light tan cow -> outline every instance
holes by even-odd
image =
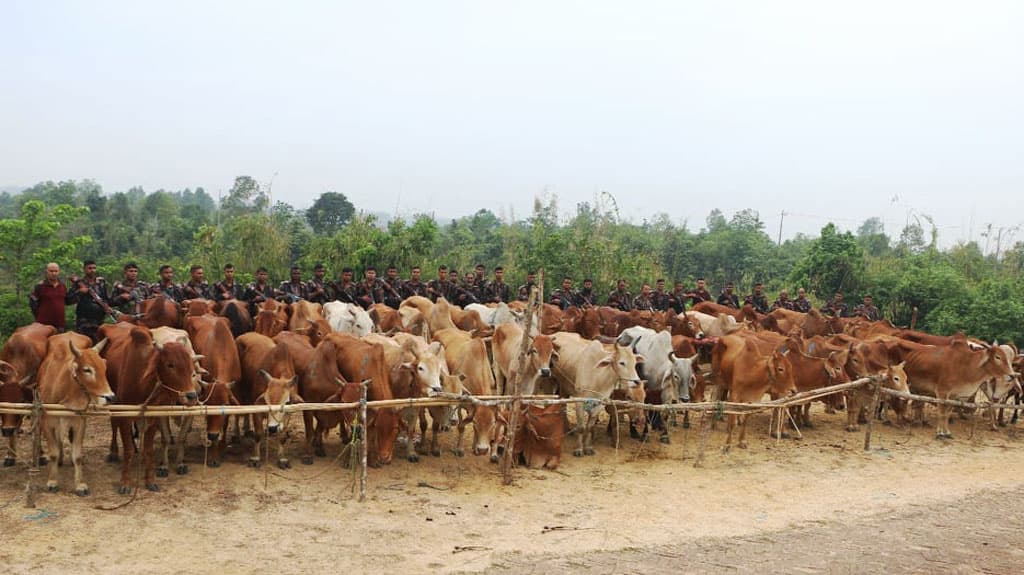
[[[553,371],[563,395],[597,400],[592,404],[575,404],[578,430],[578,447],[574,452],[574,456],[593,455],[593,429],[596,425],[599,413],[604,410],[601,402],[610,398],[613,390],[625,388],[629,400],[640,402],[644,401],[644,387],[637,373],[637,364],[644,361],[643,356],[635,354],[629,346],[616,345],[608,352],[600,342],[584,340],[577,333],[559,332],[552,336],[553,346],[558,355]]]
[[[38,375],[40,400],[47,404],[60,404],[71,410],[85,410],[90,404],[105,405],[113,402],[115,397],[106,378],[106,361],[99,356],[106,343],[106,339],[90,348],[91,338],[75,333],[53,335],[48,339],[46,355],[40,365]],[[71,452],[75,478],[75,494],[81,496],[89,495],[89,488],[82,476],[82,457],[86,423],[85,416],[54,417],[44,413],[42,421],[49,459],[49,475],[46,490],[53,492],[58,490],[58,468],[63,457],[62,438],[70,434],[72,447]]]
[[[445,350],[444,356],[450,373],[456,376],[463,376],[462,387],[470,394],[476,396],[494,394],[495,383],[484,341],[478,338],[473,338],[467,333],[455,328],[436,330],[433,335],[434,340],[443,343]],[[489,454],[496,462],[495,435],[496,412],[494,408],[489,406],[472,406],[468,410],[468,415],[459,421],[455,454],[461,457],[464,453],[462,446],[466,423],[472,422],[474,427],[474,435],[472,452],[477,455]]]
[[[507,393],[512,394],[514,390],[506,389],[506,381],[510,383],[516,380],[520,363],[519,356],[524,330],[514,323],[506,323],[496,326],[493,337],[492,348],[495,366],[494,371],[498,393],[503,395]],[[532,395],[535,391],[536,383],[541,377],[551,377],[551,360],[555,355],[550,335],[537,335],[530,339],[527,350],[528,354],[525,371],[521,376],[519,391],[525,395]]]
[[[291,312],[288,321],[288,330],[295,331],[307,327],[310,322],[314,322],[319,319],[324,319],[323,314],[323,307],[320,303],[315,303],[304,300],[298,300],[290,305]]]

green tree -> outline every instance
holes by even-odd
[[[823,299],[829,297],[837,291],[856,292],[862,280],[865,267],[864,254],[862,249],[850,232],[838,233],[834,224],[830,223],[821,229],[821,236],[813,242],[805,256],[798,261],[790,275],[790,284],[804,285]]]
[[[62,230],[77,219],[88,212],[87,208],[82,208],[61,204],[48,208],[42,200],[28,200],[21,207],[19,217],[0,220],[0,267],[8,277],[13,278],[13,286],[16,297],[20,299],[34,279],[40,277],[43,267],[47,261],[56,261],[66,267],[78,249],[90,243],[92,239],[88,236],[62,237]]]
[[[318,197],[310,208],[306,210],[306,220],[317,235],[332,235],[350,221],[355,212],[355,208],[345,195],[341,193],[328,191]]]

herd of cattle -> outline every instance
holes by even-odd
[[[767,394],[775,398],[867,376],[882,376],[885,387],[946,399],[973,398],[980,390],[991,402],[1022,395],[1018,379],[1021,357],[1013,346],[986,343],[960,335],[941,337],[861,319],[834,318],[779,309],[761,316],[748,305],[740,311],[705,302],[682,314],[595,308],[561,310],[546,303],[525,334],[525,304],[470,305],[464,310],[442,299],[407,298],[398,310],[379,304],[367,311],[347,303],[263,302],[254,318],[238,301],[191,300],[180,304],[162,296],[144,302],[141,314],[100,328],[101,342],[36,323],[15,330],[0,353],[0,402],[31,402],[36,388],[42,402],[78,411],[107,404],[208,406],[357,402],[365,381],[370,401],[434,396],[440,393],[481,396],[512,393],[508,382],[519,381],[522,394],[550,393],[593,400],[576,402],[577,456],[594,454],[593,433],[607,398],[618,398],[654,404],[704,400],[706,384],[714,384],[716,399],[755,403]],[[440,456],[439,433],[456,423],[455,455],[463,455],[466,426],[472,422],[471,452],[497,460],[507,430],[508,410],[471,402],[465,408],[372,408],[366,423],[369,464],[390,463],[400,432],[405,435],[405,458],[414,463],[422,453]],[[169,417],[111,418],[110,462],[121,461],[120,493],[130,493],[137,438],[141,440],[145,487],[158,491],[157,478],[169,470]],[[529,466],[558,467],[567,423],[563,405],[524,408],[513,446],[520,461]],[[46,417],[41,420],[49,466],[48,489],[56,490],[65,437],[70,441],[76,494],[89,494],[81,470],[85,417]],[[234,433],[251,426],[254,440],[249,465],[258,466],[273,440],[279,468],[290,467],[285,448],[287,415],[268,409],[268,413],[234,418]],[[303,464],[325,454],[327,432],[339,427],[343,444],[351,440],[356,411],[304,411]],[[228,417],[211,408],[205,420],[209,467],[220,466],[230,429]],[[854,389],[843,396],[826,397],[830,410],[845,405],[850,431],[866,416],[864,390]],[[665,443],[670,440],[662,418],[638,411],[629,414],[631,433],[647,433],[650,425]],[[3,466],[14,466],[21,416],[2,415],[2,433],[9,439]],[[937,436],[949,439],[949,408],[939,407]],[[186,473],[184,441],[177,442],[176,472]],[[797,425],[811,426],[808,406],[792,414]],[[163,456],[157,466],[154,447],[156,432],[164,434]],[[901,401],[889,403],[902,422],[911,419]],[[192,418],[181,418],[179,434],[185,439]],[[740,417],[739,446],[745,447],[745,418]],[[697,363],[710,365],[712,380],[707,382]],[[728,447],[737,417],[730,416]],[[527,356],[519,356],[525,336]]]

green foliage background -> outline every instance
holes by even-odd
[[[443,223],[427,215],[381,224],[374,216],[358,211],[341,192],[324,192],[308,211],[271,200],[252,177],[240,176],[219,204],[204,189],[146,192],[139,187],[106,195],[94,181],[43,182],[16,194],[0,193],[0,339],[31,320],[26,297],[48,260],[61,263],[64,277],[80,270],[82,258],[95,258],[103,275],[116,281],[125,262],[136,261],[145,280],[154,280],[160,264],[174,265],[179,281],[193,262],[206,266],[208,279],[216,280],[224,263],[234,263],[242,280],[249,281],[257,266],[267,266],[274,282],[286,278],[289,265],[297,262],[308,274],[314,264],[322,261],[336,278],[340,268],[397,265],[406,278],[411,265],[422,265],[424,279],[433,278],[440,263],[464,272],[480,261],[489,267],[504,265],[511,284],[520,284],[527,270],[545,268],[550,291],[563,275],[592,278],[601,296],[611,290],[617,277],[626,278],[635,292],[641,282],[682,280],[689,288],[697,277],[705,276],[714,291],[730,280],[745,294],[756,280],[764,282],[769,293],[803,286],[820,302],[841,289],[853,303],[869,292],[886,315],[899,325],[909,325],[915,307],[919,310],[917,327],[942,334],[961,331],[987,339],[1018,342],[1024,339],[1024,243],[985,255],[975,242],[939,251],[934,227],[926,231],[918,221],[901,230],[897,239],[889,238],[877,217],[865,221],[855,233],[838,231],[832,223],[824,226],[818,238],[799,236],[777,245],[766,232],[756,210],[742,210],[729,217],[714,209],[698,231],[663,214],[638,223],[620,221],[613,198],[603,196],[598,204],[580,203],[570,217],[563,216],[556,198],[537,199],[528,218],[500,217],[487,209]]]

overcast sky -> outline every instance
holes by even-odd
[[[779,1],[539,2],[45,2],[13,0],[0,3],[0,187],[48,180],[93,178],[109,193],[140,184],[148,191],[203,186],[213,194],[229,188],[235,175],[247,174],[272,187],[274,197],[305,208],[324,190],[343,191],[360,210],[462,216],[482,207],[523,218],[537,194],[556,194],[563,213],[607,190],[616,198],[622,215],[635,221],[663,211],[699,230],[710,210],[758,209],[773,238],[785,209],[784,235],[816,233],[829,218],[850,229],[869,216],[881,216],[894,236],[913,214],[933,215],[946,245],[983,231],[984,224],[1011,227],[1024,222],[1018,203],[1024,185],[1024,2]]]

